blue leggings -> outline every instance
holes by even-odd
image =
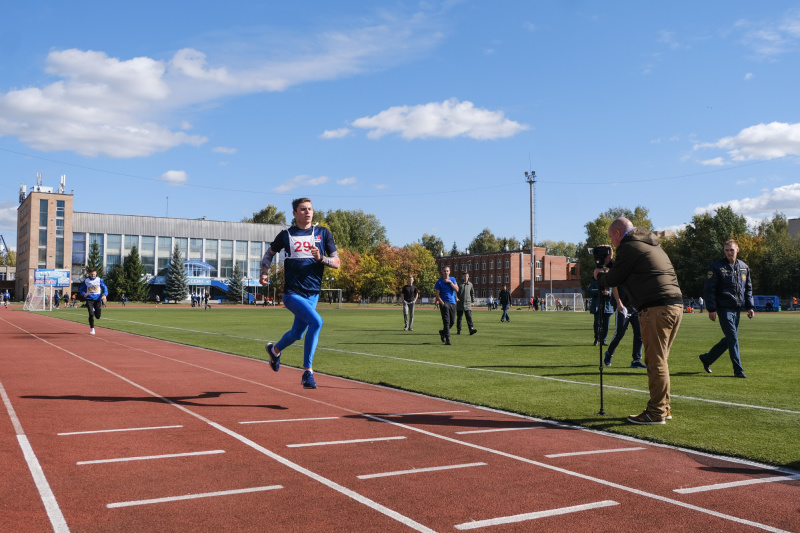
[[[311,369],[314,355],[318,343],[320,331],[323,324],[322,318],[316,310],[319,294],[314,295],[307,298],[292,294],[283,294],[283,305],[294,314],[295,318],[292,327],[276,344],[276,348],[280,352],[302,338],[306,332],[304,347],[304,358],[303,367]]]

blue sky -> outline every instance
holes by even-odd
[[[678,228],[695,214],[727,204],[753,222],[779,211],[793,218],[800,215],[800,2],[609,2],[443,1],[151,2],[6,2],[0,28],[0,232],[14,249],[19,183],[30,187],[41,172],[46,186],[56,187],[63,173],[79,211],[238,221],[271,203],[290,214],[292,197],[311,196],[317,210],[362,209],[379,217],[393,245],[406,245],[429,232],[462,249],[486,226],[497,236],[524,239],[530,232],[529,190],[523,172],[536,171],[536,238],[579,242],[585,238],[584,224],[611,207],[645,205],[658,229]]]

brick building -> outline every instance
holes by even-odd
[[[530,270],[531,254],[521,251],[502,251],[487,253],[440,257],[436,259],[438,269],[449,266],[454,277],[460,280],[460,272],[468,272],[476,291],[476,298],[496,297],[506,284],[514,299],[525,303],[530,297]],[[534,254],[536,259],[535,266],[534,295],[543,298],[550,292],[581,292],[579,264],[561,256],[547,256],[545,248],[535,247]]]

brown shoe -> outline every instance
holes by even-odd
[[[630,423],[641,425],[661,425],[665,424],[665,420],[656,418],[651,416],[646,410],[639,415],[629,415],[626,420]]]

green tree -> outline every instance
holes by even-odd
[[[754,250],[745,249],[746,243],[739,241],[740,249],[739,257],[750,266],[753,280],[754,290],[758,289],[760,294],[775,295],[785,298],[789,298],[800,293],[800,239],[790,237],[788,229],[788,221],[783,214],[775,213],[772,218],[763,220],[755,229],[756,234],[753,239],[761,246],[756,246]]]
[[[337,247],[346,248],[358,253],[362,253],[375,248],[379,244],[384,243],[388,244],[385,227],[381,225],[377,217],[372,214],[367,214],[360,210],[330,210],[325,215],[325,223],[333,234]]]
[[[642,206],[637,206],[632,212],[629,208],[614,207],[602,213],[596,218],[585,225],[587,236],[584,251],[577,250],[581,272],[581,279],[583,287],[587,289],[593,274],[596,265],[593,256],[587,252],[585,248],[591,248],[602,245],[611,245],[610,239],[608,235],[608,229],[611,223],[618,217],[628,218],[634,226],[643,227],[652,231],[653,225],[649,218],[649,210]]]
[[[484,253],[500,251],[498,240],[489,228],[485,228],[471,241],[468,247],[471,253],[475,254],[478,253]]]
[[[546,240],[537,244],[537,246],[546,248],[546,255],[557,256],[563,256],[571,258],[576,258],[580,256],[580,251],[579,244],[573,243],[568,243],[564,241],[558,241]],[[523,249],[525,249],[525,245],[523,245]]]
[[[439,276],[434,256],[429,250],[418,243],[413,243],[402,248],[399,254],[401,258],[401,267],[396,270],[399,277],[399,288],[405,285],[409,275],[414,275],[415,279],[415,283],[421,295],[432,296],[434,293],[434,286]]]
[[[148,293],[148,287],[145,278],[145,269],[141,262],[137,246],[133,245],[129,254],[124,260],[123,264],[125,281],[125,293],[129,300],[134,301],[146,301]]]
[[[165,298],[171,302],[176,303],[187,299],[189,292],[188,280],[184,263],[179,247],[175,245],[166,277],[166,281]]]
[[[229,281],[227,298],[230,303],[241,304],[244,298],[244,286],[243,282],[244,276],[242,269],[240,267],[239,262],[236,262],[233,269],[232,276]]]
[[[95,239],[90,246],[90,250],[85,271],[85,275],[88,276],[88,272],[96,269],[98,277],[104,278],[104,270],[102,256],[98,243]]]
[[[120,263],[116,263],[105,276],[104,280],[108,288],[109,293],[108,297],[109,301],[114,301],[119,300],[121,295],[126,293],[126,280],[123,265]]]
[[[286,216],[284,212],[278,210],[276,206],[269,204],[266,208],[254,213],[252,217],[246,217],[242,219],[242,222],[248,223],[273,224],[286,225]]]
[[[457,246],[457,244],[454,240],[452,247],[447,255],[454,257],[457,256],[462,255]]]
[[[8,250],[6,249],[4,254],[0,254],[0,265],[7,266],[16,266],[16,252],[12,250]]]
[[[420,240],[419,244],[430,252],[430,253],[434,258],[442,256],[444,252],[444,245],[442,239],[434,235],[430,235],[425,233]]]

